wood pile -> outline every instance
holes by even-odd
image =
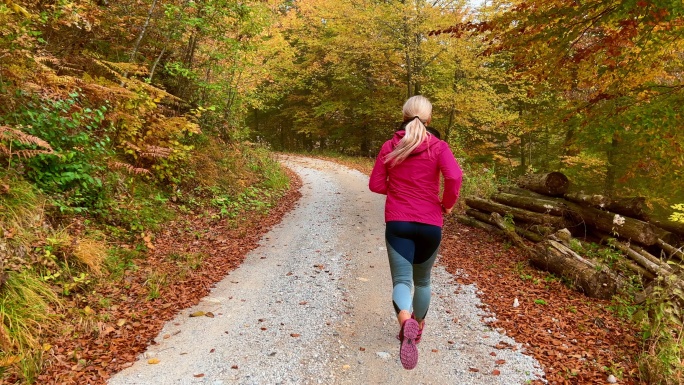
[[[486,199],[474,197],[465,197],[466,208],[465,215],[457,215],[457,220],[464,224],[503,234],[528,254],[534,266],[571,280],[576,287],[592,298],[610,299],[624,284],[626,270],[640,275],[645,285],[659,277],[668,277],[680,284],[682,275],[678,267],[684,260],[683,244],[684,236],[684,226],[673,222],[649,221],[645,199],[640,197],[618,198],[567,192],[569,184],[567,177],[560,173],[527,174],[519,180],[518,187],[506,187]],[[606,262],[592,260],[581,252],[592,250],[591,243],[608,246],[625,256],[615,263],[617,268],[610,268]]]

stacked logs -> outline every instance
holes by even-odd
[[[531,263],[537,267],[569,279],[588,296],[604,299],[612,297],[623,285],[624,279],[622,273],[581,255],[582,249],[590,250],[589,242],[605,244],[622,253],[624,257],[619,266],[640,275],[646,284],[658,276],[669,277],[679,275],[668,261],[684,262],[684,255],[681,242],[684,238],[684,227],[675,223],[649,221],[645,198],[611,198],[603,196],[567,192],[569,181],[562,173],[551,173],[526,175],[518,181],[518,187],[503,188],[488,198],[465,197],[467,207],[465,215],[457,215],[457,220],[462,223],[505,235],[529,255]]]

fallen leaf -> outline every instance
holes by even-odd
[[[506,361],[503,359],[498,359],[500,360],[496,360],[496,364],[498,365],[502,365],[505,364]]]
[[[469,370],[471,372],[479,372],[479,369],[478,368],[470,367]]]
[[[495,368],[492,372],[492,375],[496,375],[496,376],[500,375],[500,371],[496,369]]]
[[[147,361],[148,363],[149,364],[157,364],[161,361],[157,358],[151,358]]]
[[[192,317],[200,317],[205,316],[205,312],[201,311],[197,311],[195,312],[190,314],[189,316]]]
[[[210,318],[214,318],[216,316],[211,312],[207,312],[206,311],[205,316]]]
[[[232,364],[231,369],[238,369],[238,365],[233,365]]]
[[[194,374],[193,376],[197,378],[205,377],[203,376],[206,374],[202,373],[198,373],[200,374]]]
[[[294,338],[300,337],[300,334],[296,333],[291,333],[291,335],[290,333],[291,337],[296,337]]]

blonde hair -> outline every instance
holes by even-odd
[[[426,124],[430,120],[432,111],[432,105],[428,99],[420,95],[416,95],[408,99],[403,106],[403,117],[405,122],[408,121],[405,127],[405,135],[400,141],[396,148],[385,157],[384,162],[394,166],[404,161],[413,151],[416,148],[426,140],[429,140],[429,135],[426,128]]]

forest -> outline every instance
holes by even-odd
[[[476,6],[462,0],[250,0],[1,0],[0,5],[0,322],[0,383],[48,383],[50,338],[85,335],[105,321],[94,316],[93,308],[110,308],[109,297],[97,296],[96,289],[126,281],[133,270],[143,274],[141,288],[149,300],[157,298],[168,277],[139,268],[163,224],[193,215],[210,224],[225,223],[239,230],[255,212],[265,216],[293,186],[273,155],[276,151],[372,158],[401,122],[401,106],[410,95],[423,94],[434,104],[432,124],[449,144],[465,172],[464,202],[461,210],[530,174],[558,172],[568,177],[569,193],[616,198],[637,197],[643,201],[647,220],[681,230],[684,218],[684,4],[679,0],[488,0]],[[643,330],[648,367],[643,369],[643,382],[681,384],[684,364],[682,341],[682,287],[665,282],[652,291],[669,294],[628,314]],[[174,262],[191,273],[207,257],[199,253],[180,253]],[[681,282],[681,267],[675,262],[661,261],[674,281]],[[63,365],[84,366],[76,352]],[[676,249],[670,255],[681,254],[681,239],[668,242]]]

